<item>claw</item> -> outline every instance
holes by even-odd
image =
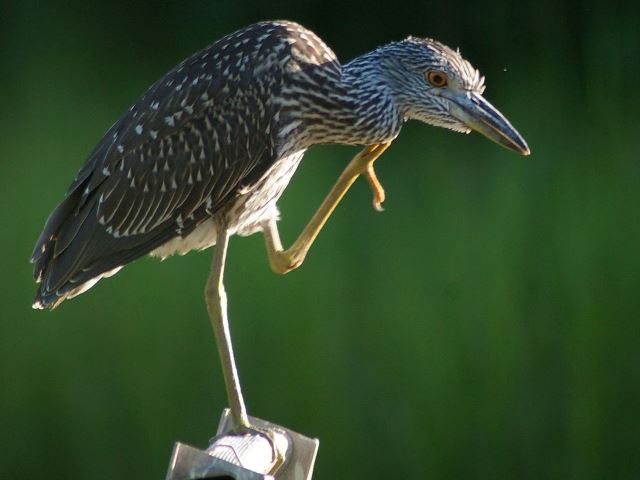
[[[243,468],[265,474],[274,475],[286,462],[290,447],[289,437],[282,429],[262,428],[251,425],[244,425],[218,435],[212,440],[208,452],[212,455],[239,466]],[[267,454],[266,448],[271,451]]]
[[[377,177],[373,166],[373,162],[368,163],[364,172],[363,173],[367,180],[372,190],[373,194],[373,207],[376,211],[380,212],[384,211],[382,204],[386,198],[384,189],[379,181]]]
[[[289,448],[289,441],[285,432],[279,429],[261,428],[252,425],[239,428],[239,432],[246,434],[256,434],[261,436],[269,442],[272,450],[272,463],[269,469],[270,473],[274,473],[285,463],[287,459],[286,455]]]

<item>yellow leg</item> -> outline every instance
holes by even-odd
[[[227,310],[227,297],[223,282],[224,271],[229,235],[224,225],[220,225],[210,274],[205,289],[205,301],[214,333],[220,357],[224,380],[233,424],[235,429],[250,427],[243,398],[232,346]]]
[[[263,228],[270,265],[273,271],[280,274],[286,273],[300,266],[304,260],[308,251],[322,228],[340,201],[359,175],[365,175],[373,191],[373,205],[376,210],[382,210],[381,205],[385,198],[385,193],[375,174],[372,163],[387,149],[391,142],[364,147],[362,151],[355,156],[339,177],[336,183],[300,235],[289,249],[283,250],[276,222],[272,221],[266,223]]]
[[[229,234],[224,225],[220,223],[217,235],[215,251],[210,274],[205,289],[205,297],[207,308],[215,336],[222,367],[224,381],[230,408],[231,422],[231,430],[222,435],[247,433],[262,435],[268,440],[272,449],[272,463],[270,467],[271,474],[278,470],[285,460],[285,452],[279,449],[283,442],[277,443],[277,432],[252,426],[247,414],[233,351],[227,311],[227,297],[223,282],[224,270],[228,244]]]

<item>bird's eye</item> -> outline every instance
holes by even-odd
[[[439,88],[445,87],[448,83],[448,79],[446,74],[440,71],[432,70],[427,72],[427,79],[430,84],[434,87]]]

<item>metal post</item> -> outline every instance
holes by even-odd
[[[229,411],[227,408],[222,414],[217,433],[206,450],[201,450],[179,442],[174,445],[166,480],[183,480],[212,479],[222,477],[228,477],[238,480],[311,480],[315,460],[319,446],[319,440],[309,438],[285,428],[257,418],[249,417],[251,425],[265,431],[269,431],[280,451],[284,452],[284,460],[275,471],[271,472],[273,450],[268,439],[263,435],[257,432],[238,434],[231,432],[232,424]]]

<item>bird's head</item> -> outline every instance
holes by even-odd
[[[507,119],[482,96],[485,88],[484,79],[477,70],[457,52],[434,40],[409,37],[403,41],[390,44],[377,51],[385,58],[387,64],[391,63],[385,73],[390,78],[396,103],[405,119],[415,119],[429,124],[467,133],[474,130],[502,145],[523,155],[529,155],[529,149],[525,141]]]

